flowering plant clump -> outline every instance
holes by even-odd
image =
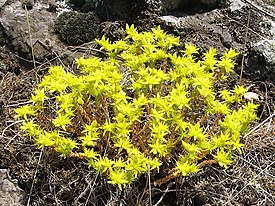
[[[97,41],[109,57],[105,59],[94,57],[77,59],[76,63],[82,74],[78,76],[66,71],[63,66],[52,66],[37,87],[28,104],[15,109],[17,118],[23,118],[23,123],[21,128],[26,135],[32,137],[35,143],[39,148],[50,147],[65,157],[76,157],[85,159],[89,167],[93,168],[99,173],[107,175],[110,183],[116,185],[120,188],[134,181],[141,175],[150,171],[156,173],[161,168],[164,172],[158,183],[162,183],[177,176],[185,176],[199,171],[207,164],[217,163],[221,166],[226,168],[232,162],[234,151],[239,151],[243,145],[240,141],[240,136],[245,133],[249,124],[256,119],[255,112],[258,106],[243,99],[243,95],[248,91],[242,86],[236,86],[231,90],[223,89],[219,91],[216,87],[224,83],[228,73],[233,72],[234,58],[238,53],[231,49],[218,59],[216,49],[211,49],[203,54],[202,60],[197,60],[198,50],[194,45],[185,44],[185,50],[172,53],[170,48],[179,46],[179,39],[168,35],[159,27],[147,32],[140,33],[132,26],[126,25],[127,38],[112,43],[104,37]]]

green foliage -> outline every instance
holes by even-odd
[[[238,53],[231,49],[218,59],[216,49],[211,49],[203,54],[202,60],[198,60],[198,48],[190,44],[185,44],[185,50],[178,53],[169,52],[171,48],[179,45],[179,39],[168,35],[159,27],[149,32],[138,33],[134,26],[127,26],[126,31],[128,35],[125,39],[111,43],[104,37],[97,42],[108,55],[109,59],[102,59],[95,57],[77,59],[76,63],[83,74],[77,77],[60,66],[54,66],[49,69],[49,74],[44,77],[32,96],[29,104],[16,109],[16,117],[23,119],[22,129],[26,135],[33,137],[35,144],[39,147],[50,147],[54,149],[65,157],[76,156],[86,159],[88,166],[103,174],[108,175],[110,184],[116,185],[120,188],[134,181],[141,175],[153,170],[158,171],[162,165],[165,170],[162,175],[164,179],[169,176],[188,175],[199,171],[208,163],[217,163],[223,167],[227,167],[233,160],[234,152],[241,149],[240,136],[246,132],[249,124],[256,119],[255,112],[258,106],[250,102],[246,102],[243,97],[247,90],[242,86],[237,86],[232,90],[223,89],[217,90],[224,83],[229,72],[233,72],[234,58]],[[130,75],[129,79],[121,72],[121,68],[125,68]],[[128,80],[129,86],[123,86]]]

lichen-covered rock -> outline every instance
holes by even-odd
[[[55,22],[54,29],[60,39],[66,43],[70,45],[79,45],[90,41],[96,37],[97,37],[99,30],[100,21],[98,17],[92,12],[85,13],[71,12],[64,12],[57,18]]]

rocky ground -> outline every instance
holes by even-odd
[[[150,205],[150,197],[153,205],[209,205],[275,205],[275,125],[274,121],[275,99],[275,4],[274,0],[196,1],[179,1],[175,0],[147,1],[106,0],[102,7],[102,1],[71,1],[71,7],[64,1],[52,1],[40,0],[34,1],[0,0],[0,138],[0,205],[137,205]],[[40,79],[47,71],[49,66],[59,64],[67,65],[68,70],[74,70],[73,61],[75,57],[97,55],[97,46],[94,41],[75,43],[73,38],[67,39],[83,28],[79,22],[75,21],[79,27],[68,25],[72,30],[62,27],[56,28],[54,23],[61,13],[70,9],[79,12],[95,11],[99,19],[98,23],[93,22],[96,31],[94,36],[99,37],[104,34],[111,39],[115,40],[124,36],[125,23],[134,23],[139,30],[146,30],[159,25],[167,32],[181,37],[181,41],[195,44],[203,51],[214,46],[220,53],[233,47],[240,52],[236,67],[237,75],[230,79],[229,86],[236,84],[242,74],[242,81],[250,88],[249,92],[254,92],[260,96],[257,101],[260,105],[258,113],[259,120],[252,126],[248,134],[244,136],[243,140],[246,144],[242,154],[236,154],[236,158],[231,167],[226,170],[212,166],[195,175],[177,179],[159,187],[153,185],[149,194],[146,178],[141,177],[139,181],[121,191],[111,187],[104,178],[95,174],[82,162],[71,158],[65,159],[47,149],[37,149],[29,138],[23,136],[18,127],[18,122],[13,118],[14,113],[13,109],[25,103],[30,95],[36,83],[36,79]],[[68,32],[60,39],[60,30]]]

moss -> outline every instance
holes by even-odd
[[[99,30],[99,26],[100,22],[98,17],[93,13],[92,12],[86,13],[68,12],[64,12],[59,16],[55,22],[55,24],[54,29],[60,39],[61,40],[66,43],[70,45],[79,45],[90,41],[96,37],[97,37]]]

